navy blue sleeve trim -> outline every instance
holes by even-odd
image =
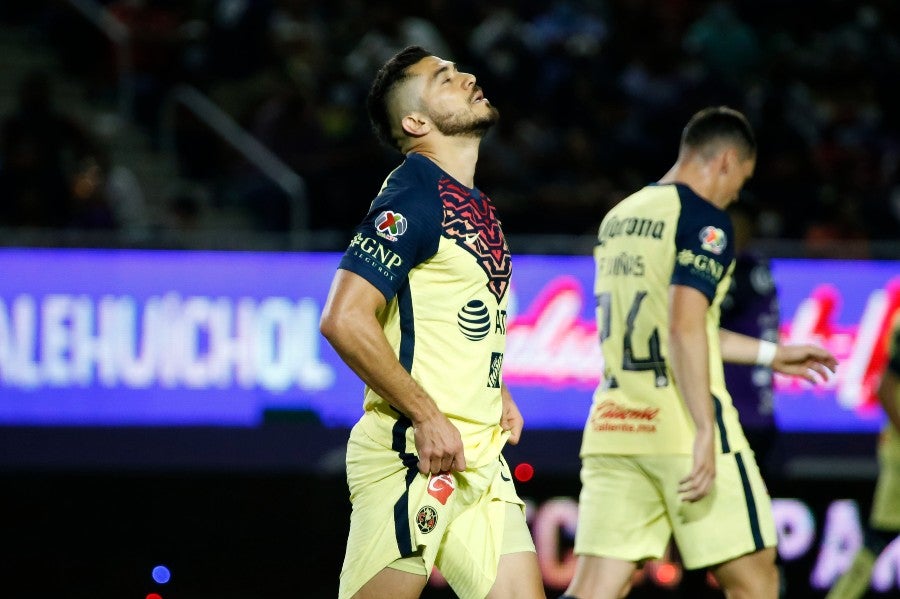
[[[671,283],[693,287],[704,294],[711,303],[714,298],[718,284],[725,275],[734,258],[733,237],[729,215],[698,196],[688,186],[676,185],[681,203],[681,209],[676,229],[675,248],[676,254]]]
[[[390,175],[384,188],[372,204],[366,217],[358,227],[338,267],[360,275],[371,283],[390,301],[405,282],[411,269],[435,254],[439,244],[443,214],[437,191],[437,182],[421,163],[407,161]]]

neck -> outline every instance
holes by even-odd
[[[664,184],[681,183],[691,188],[698,196],[721,209],[725,209],[727,203],[721,204],[716,201],[717,194],[716,183],[713,176],[711,164],[696,160],[688,160],[684,161],[679,159],[658,182]]]
[[[420,154],[430,159],[442,169],[468,188],[474,188],[474,176],[481,138],[459,137],[453,138],[443,138],[441,143],[432,143],[412,147],[407,151]]]

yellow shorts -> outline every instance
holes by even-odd
[[[873,528],[884,530],[900,530],[900,461],[883,451],[879,453],[879,472],[873,499],[870,522]]]
[[[535,549],[525,518],[524,505],[516,492],[509,469],[502,457],[490,464],[458,473],[425,476],[418,472],[414,456],[403,456],[374,442],[357,425],[351,432],[347,454],[347,474],[352,506],[350,529],[340,581],[339,598],[349,598],[386,566],[428,577],[435,565],[460,597],[484,597],[493,585],[500,555]]]
[[[691,469],[693,457],[686,455],[598,455],[583,457],[581,473],[582,489],[579,500],[579,515],[575,544],[575,554],[603,556],[634,562],[661,558],[672,535],[686,568],[695,569],[714,565],[778,544],[770,499],[752,453],[749,449],[737,453],[721,454],[717,457],[717,473],[713,490],[700,501],[694,503],[682,502],[677,493],[678,483]]]

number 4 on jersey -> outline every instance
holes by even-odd
[[[669,384],[666,363],[661,353],[659,332],[657,327],[653,328],[651,333],[647,340],[648,356],[641,358],[635,356],[632,340],[636,321],[641,304],[648,293],[644,291],[638,291],[635,295],[626,319],[626,327],[623,338],[622,359],[622,371],[652,371],[655,377],[655,387],[665,387]],[[609,292],[604,292],[597,295],[597,305],[602,314],[598,316],[598,331],[601,344],[610,337],[611,327],[611,309],[612,297]],[[604,377],[604,387],[609,388],[618,388],[618,383],[614,377],[606,373]]]

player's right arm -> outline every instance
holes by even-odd
[[[693,463],[691,472],[679,482],[679,492],[684,500],[692,502],[701,499],[708,494],[712,487],[716,473],[715,458],[715,432],[713,408],[710,387],[709,360],[709,343],[706,330],[706,317],[709,301],[702,292],[692,287],[683,285],[671,285],[669,301],[669,358],[676,382],[696,428],[693,450]]]
[[[418,467],[423,474],[454,470],[463,471],[466,467],[462,438],[458,430],[440,410],[434,401],[401,365],[385,336],[377,317],[378,313],[386,307],[386,300],[382,292],[362,277],[348,270],[338,269],[329,292],[320,322],[320,331],[348,366],[372,389],[412,421],[419,460]]]

